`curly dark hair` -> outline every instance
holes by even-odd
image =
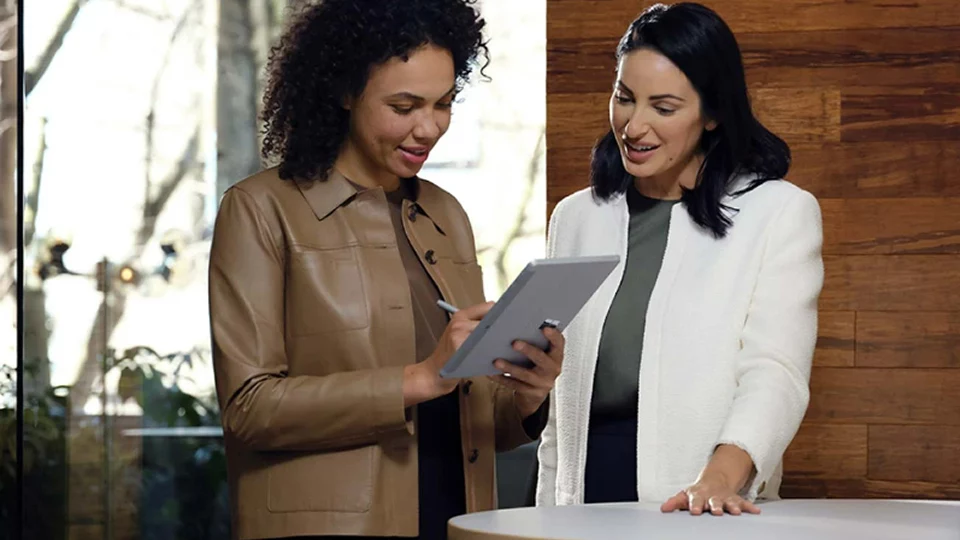
[[[262,154],[266,160],[279,160],[279,176],[284,179],[325,180],[349,132],[349,111],[343,108],[343,98],[359,96],[365,87],[371,68],[394,57],[403,56],[428,43],[449,50],[453,58],[457,91],[464,88],[478,63],[481,75],[489,62],[489,52],[482,32],[485,22],[474,5],[477,0],[322,0],[303,7],[293,15],[291,23],[270,54],[267,67],[267,80],[261,116],[264,136]]]

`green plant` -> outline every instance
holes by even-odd
[[[181,384],[190,380],[184,372],[186,368],[193,368],[197,360],[205,360],[205,351],[197,350],[161,355],[148,346],[136,346],[118,353],[112,349],[108,351],[107,371],[118,370],[120,374],[116,396],[122,402],[133,398],[143,411],[144,427],[192,427],[220,425],[219,409],[213,396],[197,396],[183,390]]]
[[[138,475],[125,477],[122,481],[135,483],[139,498],[139,528],[142,540],[211,540],[230,537],[225,457],[222,438],[192,435],[188,433],[144,437]],[[114,369],[120,372],[115,396],[121,404],[133,398],[142,410],[143,428],[220,427],[219,409],[214,397],[195,395],[182,387],[190,380],[189,369],[208,367],[206,352],[200,350],[163,355],[148,347],[134,347],[120,352],[108,351],[108,373]]]
[[[25,512],[23,523],[25,537],[52,538],[62,537],[65,523],[65,449],[64,436],[66,412],[66,387],[48,387],[39,392],[28,392],[23,401],[23,444],[22,465],[25,487],[21,503]],[[8,523],[12,521],[17,510],[19,496],[17,482],[16,381],[16,370],[9,366],[0,366],[0,395],[3,399],[0,411],[0,501],[0,522]],[[25,363],[24,368],[25,379],[36,378],[37,364]]]

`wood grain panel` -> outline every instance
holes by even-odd
[[[582,93],[607,92],[611,90],[616,76],[616,66],[615,53],[618,43],[618,36],[607,36],[601,39],[579,40],[551,40],[548,45],[547,54],[547,78],[546,85],[548,95],[559,93]]]
[[[867,367],[940,368],[960,368],[960,312],[901,313],[897,312],[860,312],[857,316],[856,339],[856,365]]]
[[[547,101],[547,144],[549,150],[558,149],[575,148],[585,152],[589,159],[590,151],[597,139],[601,137],[609,131],[610,127],[608,114],[609,92],[603,93],[567,94],[557,94],[549,95]]]
[[[578,190],[589,186],[589,177],[591,153],[590,148],[553,148],[548,137],[546,161],[547,173],[549,180],[547,188],[547,197],[548,205],[554,205],[568,195]]]
[[[842,141],[905,141],[928,140],[960,140],[960,85],[933,86],[904,88],[876,87],[848,87],[843,90],[841,106],[842,114]]]
[[[860,255],[875,254],[917,254],[960,253],[960,198],[916,198],[908,200],[890,199],[820,199],[824,225],[824,253]]]
[[[942,369],[917,370],[912,369],[831,368],[814,367],[811,379],[811,397],[805,421],[817,423],[868,424],[916,424],[960,426],[960,370]]]
[[[960,320],[960,46],[960,4],[953,0],[894,2],[887,0],[785,0],[779,3],[750,0],[705,0],[732,26],[741,47],[754,111],[764,124],[791,145],[792,163],[787,179],[817,196],[823,212],[825,281],[819,304],[820,312],[809,405],[804,423],[784,456],[783,497],[906,498],[960,499]],[[615,74],[614,48],[630,21],[653,1],[609,0],[548,0],[547,210],[564,197],[589,185],[590,151],[596,139],[608,130],[607,105]]]
[[[859,86],[866,81],[877,86],[917,86],[955,83],[960,77],[960,49],[953,44],[960,43],[960,28],[894,28],[888,29],[844,30],[809,32],[741,33],[736,36],[741,49],[749,88],[778,87]],[[547,52],[547,93],[604,92],[610,89],[615,76],[615,53],[619,35],[584,40],[552,39]]]
[[[868,435],[869,445],[869,465],[868,478],[877,480],[900,481],[919,481],[941,483],[960,483],[960,461],[957,456],[960,445],[960,427],[952,426],[870,426]]]
[[[960,484],[945,484],[913,481],[905,482],[897,482],[870,480],[863,478],[829,479],[805,477],[801,475],[789,475],[785,471],[780,491],[782,498],[856,498],[879,499],[932,499],[951,500],[960,499]]]
[[[960,289],[957,285],[960,274],[960,257],[953,255],[902,255],[846,256],[824,255],[825,281],[819,304],[822,311],[947,311],[956,310],[960,304]]]
[[[757,117],[770,129],[791,143],[818,141],[822,142],[839,141],[841,136],[841,93],[835,89],[814,89],[776,88],[772,89],[761,89],[751,93]],[[547,139],[550,149],[573,148],[590,149],[598,138],[609,130],[608,106],[611,92],[591,93],[553,94],[548,96],[547,105],[548,118],[547,127]]]
[[[836,478],[864,476],[867,472],[867,425],[833,425],[804,423],[800,429],[784,455],[784,474],[796,475],[811,478]]]
[[[706,0],[702,2],[717,11],[735,33],[752,32],[758,33],[876,28],[933,27],[960,26],[960,13],[953,0],[925,0],[921,2],[891,2],[887,0],[792,0],[786,2],[759,2],[755,0]],[[618,40],[633,19],[654,2],[595,0],[550,0],[547,11],[548,40],[597,38],[615,36]]]
[[[914,142],[837,143],[818,145],[805,144],[791,146],[793,157],[788,179],[819,197],[838,198],[882,197],[907,197],[960,196],[960,182],[956,179],[960,168],[960,144],[953,141]],[[570,157],[564,156],[562,163],[570,163]]]
[[[818,319],[818,337],[814,359],[814,366],[837,367],[853,367],[855,363],[856,337],[856,313],[851,311],[844,312],[820,312]]]
[[[839,141],[841,136],[841,94],[838,89],[830,88],[761,88],[750,92],[753,109],[758,119],[769,129],[781,137],[789,144],[815,141],[820,142],[832,142]]]
[[[899,28],[854,30],[850,29],[810,32],[742,33],[736,36],[742,52],[749,85],[776,86],[856,86],[868,81],[870,85],[887,86],[909,86],[954,83],[960,79],[960,49],[953,44],[960,43],[960,28],[914,28]]]

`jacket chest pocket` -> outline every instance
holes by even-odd
[[[447,299],[460,307],[465,307],[484,302],[485,300],[482,271],[477,262],[457,262],[442,260],[439,270],[447,279],[447,285],[450,289],[451,297]]]
[[[287,326],[293,336],[301,336],[366,328],[369,324],[369,309],[356,248],[349,247],[340,249],[299,251],[291,253],[288,271],[287,298]]]

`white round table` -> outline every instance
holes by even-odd
[[[761,515],[690,516],[686,511],[663,514],[656,503],[627,503],[509,509],[464,515],[451,519],[448,525],[449,540],[517,539],[611,540],[615,539],[704,540],[960,540],[960,502],[827,499],[804,500],[794,499],[760,503]]]

